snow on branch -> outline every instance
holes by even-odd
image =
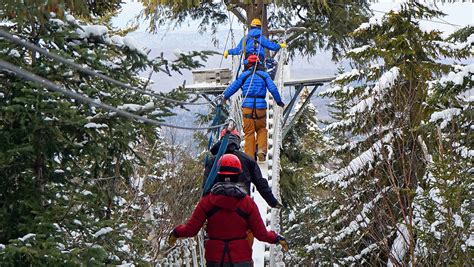
[[[129,36],[123,37],[117,35],[109,36],[109,31],[107,27],[103,25],[80,25],[79,22],[71,15],[69,14],[65,16],[67,22],[78,27],[76,31],[79,36],[79,38],[84,39],[94,38],[102,40],[105,44],[112,44],[117,46],[121,48],[127,48],[131,51],[134,51],[146,57],[147,56],[147,52],[145,48],[140,46],[136,40]]]
[[[382,18],[376,17],[378,16],[374,16],[370,18],[368,22],[364,23],[363,23],[353,32],[356,33],[361,31],[365,31],[370,29],[375,26],[379,26],[382,25]]]
[[[341,128],[346,127],[351,125],[355,122],[354,118],[351,118],[343,120],[335,122],[334,122],[328,125],[324,130],[327,132],[333,131],[339,128]]]
[[[402,10],[404,3],[405,5],[404,1],[393,1],[392,6],[388,9],[386,14],[385,14],[381,17],[375,15],[370,18],[368,22],[364,23],[362,23],[355,31],[354,29],[354,33],[357,33],[362,31],[366,31],[378,26],[380,26],[386,21],[388,16],[399,13]]]
[[[457,108],[449,108],[438,112],[434,112],[431,116],[429,122],[436,122],[440,120],[442,120],[440,127],[442,129],[446,127],[449,121],[450,122],[453,118],[453,117],[457,116],[461,114],[461,109]]]
[[[84,127],[87,128],[94,128],[98,129],[103,128],[108,128],[108,125],[104,124],[99,124],[90,122],[90,123],[85,124]]]
[[[342,188],[346,188],[351,182],[343,180],[347,178],[359,174],[366,166],[370,167],[377,157],[381,157],[381,151],[385,144],[386,145],[390,146],[394,135],[393,133],[389,133],[383,137],[383,139],[376,142],[372,146],[350,162],[349,165],[341,169],[335,173],[327,176],[323,178],[323,181],[331,183],[336,183]]]
[[[439,82],[442,86],[446,86],[447,84],[451,82],[455,84],[456,85],[461,85],[465,82],[464,81],[465,78],[469,79],[469,76],[472,76],[474,73],[474,63],[464,66],[455,66],[456,70],[451,72],[447,75],[442,77],[439,81]]]
[[[474,150],[471,149],[465,146],[461,146],[455,149],[455,150],[461,157],[467,159],[471,159],[471,161],[474,157]]]
[[[94,238],[95,236],[96,238],[100,236],[104,235],[114,230],[110,227],[106,227],[104,228],[103,228],[98,231],[94,234]]]
[[[360,76],[363,73],[357,69],[353,69],[349,72],[346,72],[342,74],[341,74],[334,79],[334,83],[335,82],[348,79],[352,79],[352,78]]]
[[[382,99],[388,89],[393,86],[395,82],[399,76],[400,69],[397,67],[393,67],[381,76],[376,83],[373,88],[372,96],[362,100],[360,102],[350,109],[349,114],[352,115],[359,113],[371,108],[374,104],[376,102]]]
[[[348,51],[347,54],[351,53],[356,54],[357,54],[361,53],[365,51],[371,47],[371,45],[363,45],[365,46],[355,48],[351,50]]]
[[[347,85],[343,86],[336,85],[331,87],[330,87],[327,89],[322,91],[317,95],[322,96],[327,96],[335,94],[339,92],[341,92],[347,94],[352,94],[355,88],[352,86]]]
[[[387,267],[389,267],[398,266],[399,264],[404,262],[405,255],[407,251],[408,247],[409,233],[407,228],[405,224],[399,223],[397,225],[397,236],[392,245],[392,247],[390,253],[393,258],[389,258],[389,263],[388,261]]]
[[[21,241],[24,242],[29,239],[37,236],[35,235],[37,234],[30,233],[26,235],[22,237],[21,237],[17,239]]]
[[[84,39],[85,38],[99,37],[106,36],[108,32],[108,28],[106,26],[100,25],[83,25],[78,28],[77,33],[78,33],[80,38]]]
[[[349,223],[349,226],[344,228],[340,230],[338,235],[334,239],[338,242],[342,240],[346,237],[357,231],[362,227],[363,228],[367,226],[371,222],[367,215],[373,209],[375,205],[379,200],[383,198],[384,194],[388,192],[392,188],[389,186],[383,189],[378,193],[376,197],[369,202],[364,204],[362,211],[356,217],[356,219]]]
[[[350,262],[355,262],[360,260],[364,257],[363,256],[377,249],[378,247],[378,245],[374,243],[363,249],[358,255],[352,256],[347,257],[343,259],[344,264],[345,263]]]
[[[434,41],[435,44],[443,48],[453,50],[462,50],[467,48],[471,48],[471,50],[474,50],[473,46],[474,42],[474,34],[471,34],[466,40],[465,42],[457,42],[453,43],[453,42]]]
[[[148,102],[148,103],[144,105],[132,104],[125,104],[118,106],[118,109],[135,112],[145,110],[149,110],[154,108],[155,106],[153,102]]]

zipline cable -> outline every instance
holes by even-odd
[[[97,72],[89,68],[85,68],[69,59],[64,58],[56,54],[52,53],[25,40],[18,38],[7,32],[1,29],[0,30],[0,36],[16,44],[35,51],[58,61],[62,63],[70,66],[75,69],[88,75],[100,78],[106,81],[121,87],[127,89],[158,98],[167,101],[175,103],[181,105],[208,105],[208,103],[197,103],[180,101],[162,96],[149,91],[143,90],[129,85]]]
[[[463,26],[457,24],[451,23],[441,18],[437,18],[442,21],[438,21],[427,19],[419,19],[421,20],[429,22],[437,23],[442,24],[449,25],[454,27],[458,29],[459,29]],[[388,14],[389,12],[382,11],[378,10],[372,9],[372,11],[385,14]]]
[[[233,15],[232,18],[230,20],[230,27],[226,40],[224,47],[224,51],[226,51],[229,38],[232,34],[233,37],[233,30],[232,25],[234,17]],[[219,67],[221,67],[223,62],[224,56],[223,54],[220,61]],[[230,13],[231,12],[227,11],[228,13],[228,17],[230,17]]]
[[[173,125],[161,122],[131,113],[106,104],[95,102],[93,99],[66,89],[62,88],[54,83],[42,77],[20,68],[8,62],[4,61],[0,59],[0,69],[4,69],[14,73],[18,77],[37,83],[52,91],[58,92],[64,95],[81,102],[93,106],[115,113],[123,117],[136,120],[145,123],[157,126],[159,126],[187,130],[205,130],[219,128],[227,125],[228,123],[207,127],[189,127]]]

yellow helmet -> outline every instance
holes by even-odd
[[[252,20],[250,25],[253,27],[261,27],[262,25],[262,23],[260,19],[256,18]]]

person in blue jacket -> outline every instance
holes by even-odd
[[[250,55],[254,54],[259,56],[260,62],[263,63],[265,59],[265,48],[273,51],[277,51],[281,48],[286,48],[286,43],[277,44],[267,39],[262,33],[261,28],[262,24],[260,20],[256,18],[252,20],[251,24],[251,28],[247,35],[240,40],[239,44],[235,48],[224,51],[224,58],[226,58],[230,55],[240,55],[243,49],[244,38],[246,39],[245,48],[245,53],[244,58],[247,59]]]
[[[245,144],[244,149],[246,154],[255,159],[256,145],[258,145],[257,157],[259,161],[264,161],[267,153],[267,144],[268,132],[266,128],[266,111],[267,107],[266,98],[267,89],[272,95],[277,105],[284,107],[281,97],[275,84],[267,72],[251,67],[258,62],[258,58],[255,54],[248,58],[248,63],[245,70],[224,92],[222,96],[225,102],[228,99],[241,88],[243,101],[242,106],[243,122],[245,138]]]

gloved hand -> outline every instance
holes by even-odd
[[[285,104],[282,102],[277,102],[277,105],[283,108],[285,107]]]
[[[223,54],[224,58],[227,58],[229,54],[228,50],[225,50]]]
[[[286,48],[287,46],[286,42],[281,43],[279,44],[280,46],[280,48]]]
[[[223,94],[221,94],[217,96],[213,101],[213,103],[217,105],[221,105],[221,104],[225,103],[225,99]]]
[[[168,240],[167,242],[170,247],[172,247],[176,244],[177,238],[175,234],[174,229],[169,235]]]
[[[289,246],[286,240],[283,236],[279,235],[277,237],[277,243],[280,244],[285,252],[288,252],[289,248]]]

